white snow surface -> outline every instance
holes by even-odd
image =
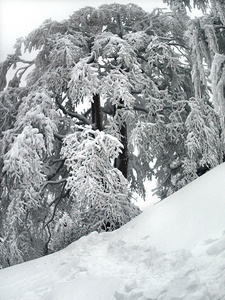
[[[225,164],[222,164],[161,202],[156,204],[115,232],[99,234],[95,232],[73,243],[63,250],[48,256],[0,270],[0,300],[7,300],[103,300],[133,300],[137,299],[144,300],[179,300],[225,300]]]

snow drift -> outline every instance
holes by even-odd
[[[63,250],[51,255],[5,269],[0,271],[0,300],[28,300],[47,299],[85,300],[138,299],[142,300],[153,299],[173,300],[177,299],[188,300],[205,300],[209,299],[220,300],[225,299],[225,164],[222,164],[185,187],[163,201],[151,207],[145,212],[115,232],[98,234],[95,232],[75,242]]]
[[[149,245],[156,247],[159,251],[166,252],[173,251],[185,248],[191,248],[198,242],[209,238],[218,238],[225,229],[225,166],[224,164],[207,173],[172,195],[149,209],[126,225],[117,232],[116,239],[121,239],[129,244],[140,244],[144,240],[148,240]]]

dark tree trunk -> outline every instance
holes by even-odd
[[[100,102],[100,98],[99,94],[95,94],[93,95],[92,110],[92,123],[94,126],[96,130],[98,130],[97,129],[101,131],[102,129],[102,116]]]
[[[119,169],[126,179],[128,176],[128,164],[129,160],[128,151],[128,145],[127,126],[125,122],[121,125],[120,130],[120,142],[121,142],[123,146],[122,153],[120,153],[118,157],[115,161],[115,167]],[[118,28],[118,34],[121,39],[123,38],[124,32],[123,26],[120,13],[118,13],[116,19],[117,24]],[[120,102],[121,106],[120,104],[117,109],[120,109],[125,106],[121,98]],[[114,107],[114,116],[116,112],[116,107]]]
[[[127,134],[127,126],[125,122],[121,125],[120,130],[120,137],[121,135],[120,142],[121,142],[123,146],[122,153],[120,153],[118,157],[115,161],[114,166],[120,170],[126,179],[128,175],[128,159],[129,161],[128,155]],[[101,131],[102,129],[102,115],[100,103],[100,98],[99,94],[95,94],[93,95],[92,110],[92,125],[93,123],[95,129]],[[121,106],[118,106],[118,108],[114,107],[114,117],[116,113],[116,109],[120,109],[124,106],[121,99]]]
[[[127,135],[127,126],[125,123],[121,126],[120,130],[121,138],[120,142],[122,143],[123,147],[122,151],[119,155],[117,159],[115,161],[115,167],[119,169],[121,171],[125,178],[127,178],[128,174],[128,163],[129,159],[128,154]]]
[[[129,160],[128,149],[128,143],[127,130],[127,126],[125,122],[121,125],[119,132],[120,130],[120,142],[122,143],[123,147],[122,151],[119,155],[118,158],[115,159],[115,167],[119,169],[126,179],[128,176],[128,164]],[[121,101],[121,106],[117,106],[119,107],[117,109],[121,109],[123,105],[122,100]],[[116,108],[116,107],[114,107],[114,117],[116,112]]]

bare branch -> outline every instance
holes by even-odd
[[[63,192],[65,188],[65,181],[62,188],[62,189],[59,196],[56,198],[54,202],[55,202],[55,207],[54,207],[52,215],[48,222],[45,224],[44,228],[48,227],[47,228],[49,235],[49,237],[45,245],[45,250],[47,255],[48,251],[48,245],[51,239],[51,232],[49,226],[49,225],[53,220],[54,219],[57,207],[59,204],[62,198]]]
[[[60,170],[64,165],[65,159],[60,159],[56,160],[53,160],[53,164],[59,162],[59,165],[57,169],[54,174],[53,174],[50,176],[48,176],[48,181],[50,181],[57,175]]]
[[[59,195],[52,203],[51,205],[50,203],[50,207],[54,202],[55,204],[55,206],[51,217],[47,223],[46,223],[44,227],[47,227],[53,220],[55,215],[56,209],[62,198],[66,183],[64,182],[62,189]]]
[[[62,179],[56,181],[50,180],[44,183],[41,189],[42,191],[45,187],[46,188],[47,185],[50,184],[54,184],[52,185],[57,184],[65,183],[66,182],[66,178],[62,178]]]
[[[54,136],[61,141],[62,141],[64,137],[65,136],[57,133],[54,133]]]
[[[90,108],[83,114],[86,118],[91,112],[92,108]]]
[[[94,62],[96,57],[94,56],[96,56],[94,51],[93,53],[92,51],[92,53],[88,60],[87,59],[87,64],[93,63]]]
[[[148,114],[149,112],[149,110],[143,107],[137,106],[133,106],[134,110],[139,111],[140,111],[144,112]]]
[[[73,112],[66,110],[66,109],[60,102],[57,98],[57,96],[55,99],[56,103],[61,110],[62,110],[65,115],[70,115],[68,116],[74,117],[78,119],[83,122],[83,123],[87,125],[91,125],[91,123],[86,117],[75,112]]]
[[[53,164],[60,162],[60,163],[65,161],[65,159],[59,158],[57,159],[52,159],[51,162]]]
[[[56,198],[54,202],[55,204],[51,218],[49,220],[45,225],[46,228],[53,220],[54,219],[57,207],[59,204],[62,198],[61,196],[62,192],[62,190],[60,194],[57,198]],[[64,190],[64,189],[65,188],[61,189]]]
[[[35,61],[34,60],[30,61],[25,60],[21,58],[17,59],[19,60],[19,62],[30,64],[34,64]]]

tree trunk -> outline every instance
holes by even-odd
[[[128,176],[128,163],[129,159],[128,152],[128,143],[127,130],[127,126],[125,122],[124,121],[120,128],[120,142],[122,143],[123,147],[122,151],[119,155],[118,157],[115,161],[115,167],[119,169],[126,179]],[[116,20],[118,28],[118,34],[121,39],[123,38],[124,32],[123,26],[120,13],[118,13],[116,17]],[[125,106],[124,105],[122,98],[120,101],[121,105],[119,105],[117,109],[120,109]],[[116,112],[116,107],[114,107],[114,117]]]
[[[116,157],[115,163],[115,167],[119,169],[121,171],[125,178],[129,177],[128,176],[128,163],[129,159],[128,154],[127,135],[127,126],[125,123],[121,126],[120,130],[121,138],[120,142],[122,143],[123,147],[122,151],[119,155],[117,159]]]
[[[128,149],[128,143],[127,130],[127,126],[125,122],[124,121],[120,128],[120,142],[122,143],[123,147],[122,151],[119,155],[115,160],[114,166],[120,170],[126,179],[128,176],[128,164],[129,160]],[[117,110],[118,109],[122,108],[123,104],[121,99],[121,106],[118,106]],[[116,107],[114,107],[114,117],[116,112]]]
[[[102,129],[102,116],[100,104],[100,98],[99,94],[95,94],[93,95],[92,110],[92,124],[93,124],[95,129],[101,131]]]

